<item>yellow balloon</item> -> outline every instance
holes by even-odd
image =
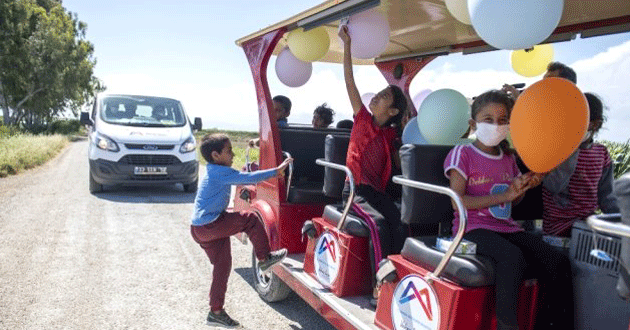
[[[532,49],[512,51],[511,60],[512,67],[516,73],[526,77],[534,77],[544,73],[546,70],[549,63],[552,62],[554,54],[552,44],[535,45]]]
[[[312,62],[321,59],[328,51],[330,44],[330,38],[325,28],[321,26],[304,32],[303,28],[297,29],[289,33],[287,42],[290,50],[293,55],[300,60],[307,62]]]

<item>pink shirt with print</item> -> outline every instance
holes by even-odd
[[[484,196],[492,194],[498,194],[506,191],[513,179],[520,175],[514,156],[505,154],[501,151],[499,155],[489,155],[471,144],[457,146],[450,151],[444,162],[444,174],[449,178],[450,171],[458,171],[466,181],[466,187],[465,194],[471,196]],[[468,221],[466,233],[476,229],[487,229],[497,232],[508,233],[516,232],[524,230],[511,217],[512,206],[511,202],[480,209],[467,209]],[[459,214],[455,210],[453,224],[453,235],[457,232],[459,225]]]

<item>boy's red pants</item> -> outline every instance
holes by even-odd
[[[193,238],[204,250],[213,266],[212,281],[209,296],[211,310],[215,311],[223,309],[228,280],[231,271],[232,261],[230,241],[231,236],[243,231],[247,234],[253,245],[256,256],[259,260],[264,260],[270,252],[270,247],[263,223],[258,218],[253,212],[241,211],[243,212],[224,212],[214,221],[206,225],[200,226],[191,226],[191,233]]]

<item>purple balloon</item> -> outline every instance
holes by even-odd
[[[304,62],[296,58],[290,51],[288,47],[285,47],[279,54],[276,60],[275,67],[276,73],[280,81],[287,86],[292,87],[299,87],[305,84],[310,79],[312,72],[312,62]]]
[[[414,105],[417,110],[419,109],[422,102],[432,91],[429,89],[424,89],[417,93],[413,98],[413,100],[412,100]]]
[[[351,45],[352,56],[361,59],[369,59],[377,57],[387,48],[389,41],[389,32],[390,34],[389,24],[386,16],[375,10],[369,10],[350,16],[348,23],[348,33],[352,40]]]

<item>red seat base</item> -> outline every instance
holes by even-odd
[[[364,295],[372,295],[372,277],[370,265],[368,238],[352,236],[339,230],[321,217],[312,219],[317,231],[317,238],[309,239],[306,250],[303,270],[327,287],[338,297]],[[336,258],[332,258],[332,253],[336,253]]]
[[[479,330],[496,329],[495,298],[494,286],[471,288],[464,288],[444,279],[438,279],[433,281],[431,286],[437,297],[437,308],[429,305],[428,298],[416,294],[416,298],[421,299],[434,318],[438,316],[440,323],[435,329],[446,330]],[[382,329],[394,329],[392,317],[392,300],[397,299],[402,302],[404,297],[394,297],[394,293],[398,284],[408,275],[415,274],[424,278],[428,271],[406,260],[399,255],[388,256],[396,268],[398,277],[395,283],[385,283],[381,288],[376,314],[375,324]],[[538,291],[538,283],[534,280],[524,282],[519,294],[518,316],[520,329],[529,330],[533,329]],[[423,310],[409,310],[411,312],[420,314]],[[422,319],[417,315],[412,315],[416,319]],[[432,315],[439,311],[439,315]],[[399,325],[398,329],[404,328]]]

